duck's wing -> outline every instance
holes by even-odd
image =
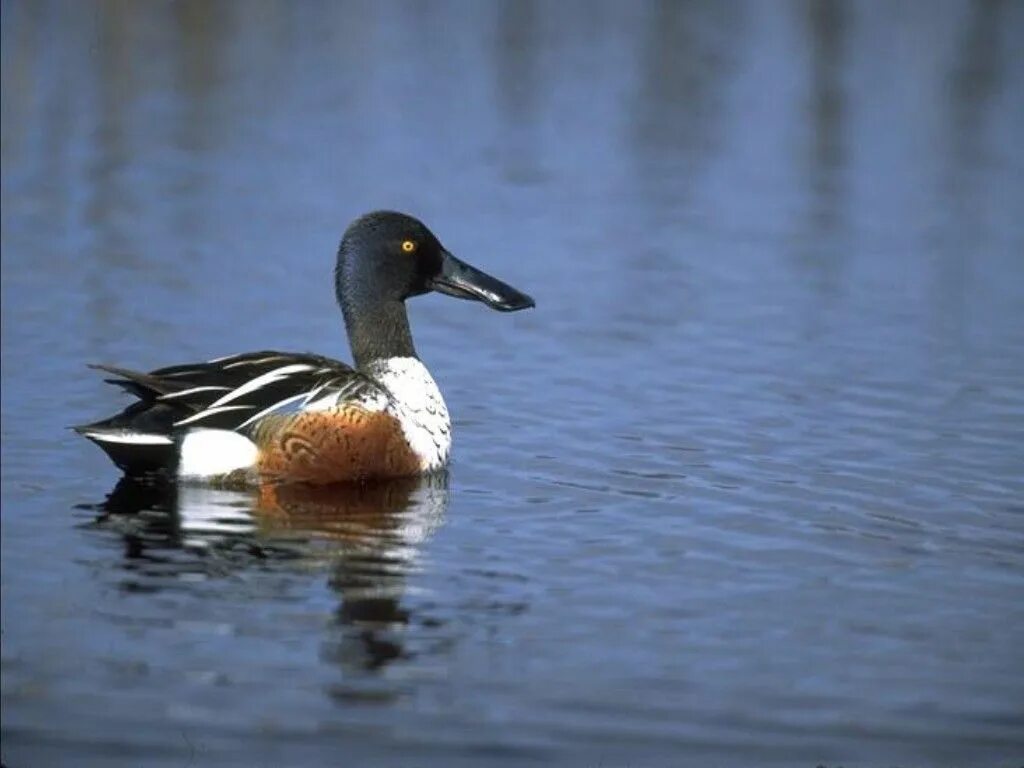
[[[91,366],[113,375],[107,381],[126,390],[138,399],[117,415],[74,429],[102,447],[117,465],[129,473],[154,471],[170,465],[174,459],[176,437],[189,429],[206,428],[250,432],[265,417],[349,400],[364,401],[386,397],[386,393],[370,378],[344,363],[317,355],[262,351],[231,356],[204,362],[167,367],[144,373],[108,365]]]

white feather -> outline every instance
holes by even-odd
[[[308,397],[304,392],[300,394],[290,397],[275,403],[267,408],[255,414],[237,427],[239,430],[245,427],[266,415],[292,402]]]
[[[429,472],[443,467],[448,463],[451,447],[450,417],[443,398],[432,376],[420,360],[414,357],[396,357],[375,361],[368,366],[368,372],[390,395],[389,401],[382,408],[397,419],[401,425],[407,442],[420,459],[422,471]]]
[[[223,475],[240,470],[246,470],[254,467],[258,456],[257,446],[244,436],[230,430],[202,429],[195,429],[187,432],[182,441],[179,451],[178,477],[189,479],[206,479]]]
[[[273,370],[249,381],[220,398],[208,407],[211,409],[222,405],[294,373],[312,370],[312,366],[305,364],[291,364]]]
[[[162,401],[165,401],[180,397],[186,396],[197,392],[218,390],[219,391],[226,391],[230,389],[230,387],[220,386],[214,386],[199,386],[165,395],[157,398]]]
[[[142,445],[163,445],[172,444],[173,440],[167,436],[155,434],[124,431],[118,432],[86,431],[81,434],[94,440],[101,442]]]
[[[223,366],[225,370],[232,368],[249,365],[264,364],[273,360],[281,359],[285,359],[285,356],[280,354],[274,354],[266,357],[255,359],[244,359],[237,362],[231,363]],[[231,357],[218,361],[210,361],[213,362],[221,362],[225,361]],[[234,355],[233,357],[241,357],[244,355]]]
[[[174,423],[174,426],[182,426],[190,424],[218,413],[235,410],[244,409],[250,409],[254,406],[235,405],[230,406],[210,407],[194,415],[178,421]]]
[[[211,359],[207,361],[206,360],[207,364],[218,364],[223,363],[229,360],[239,357],[246,353],[235,353],[233,354],[227,355]]]

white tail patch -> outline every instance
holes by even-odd
[[[254,467],[258,453],[257,446],[244,436],[230,430],[194,429],[186,433],[180,446],[179,453],[178,477],[190,479],[207,479]]]
[[[116,432],[100,431],[83,431],[82,435],[99,442],[122,444],[149,445],[168,445],[173,443],[172,439],[164,435],[123,431]]]

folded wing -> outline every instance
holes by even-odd
[[[221,358],[205,362],[174,366],[143,373],[108,365],[91,366],[113,375],[106,380],[135,396],[137,400],[112,417],[74,428],[81,434],[98,444],[121,469],[130,474],[158,471],[174,464],[178,439],[191,428],[233,430],[249,435],[268,416],[329,407],[343,401],[372,402],[387,396],[373,380],[341,362],[317,355],[262,351]]]

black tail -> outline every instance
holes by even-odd
[[[177,453],[172,433],[174,421],[183,417],[178,407],[161,402],[156,399],[169,390],[160,380],[150,375],[104,365],[89,366],[121,377],[106,381],[121,387],[139,399],[114,416],[88,424],[71,427],[75,431],[98,445],[120,469],[129,475],[145,475],[173,468]]]
[[[106,453],[113,463],[129,476],[138,476],[164,472],[173,470],[177,456],[175,444],[171,438],[166,438],[166,442],[157,442],[147,443],[133,442],[130,438],[150,437],[155,440],[163,436],[155,435],[142,435],[138,433],[128,433],[123,430],[102,428],[103,422],[98,422],[94,424],[77,426],[72,428],[97,445]]]

